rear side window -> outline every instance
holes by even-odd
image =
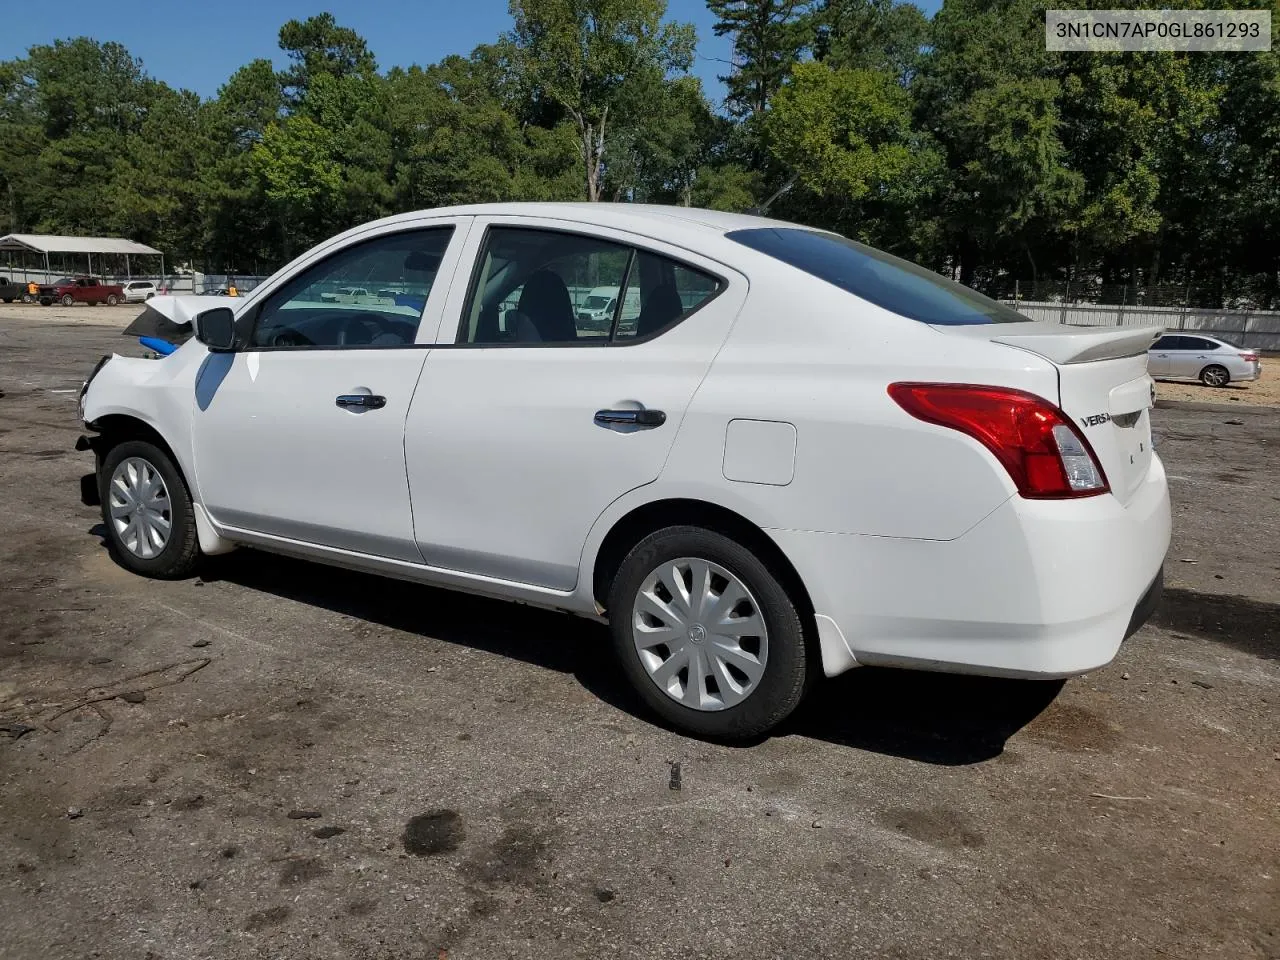
[[[1190,337],[1184,337],[1185,345],[1187,349],[1192,349],[1202,351],[1218,350],[1219,345],[1211,341],[1202,338]]]
[[[521,227],[496,226],[488,230],[456,341],[463,344],[605,345],[646,339],[664,333],[718,293],[723,283],[715,277],[668,258],[607,239],[577,233]]]
[[[795,228],[748,228],[727,233],[728,238],[788,264],[894,313],[924,323],[942,325],[963,325],[1030,322],[1027,317],[962,285],[946,279],[920,266],[835,234]]]

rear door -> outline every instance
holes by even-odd
[[[593,523],[614,499],[658,477],[691,399],[745,299],[746,279],[691,252],[617,231],[540,218],[479,218],[471,235],[471,285],[460,284],[448,307],[437,347],[430,352],[406,426],[405,448],[417,540],[427,562],[438,567],[563,590],[575,587],[583,545]],[[628,318],[620,308],[604,330],[576,309],[598,285],[635,290],[614,305],[634,304],[638,312]]]
[[[1198,379],[1202,370],[1208,365],[1215,362],[1214,353],[1219,347],[1216,343],[1201,337],[1183,336],[1184,349],[1177,354],[1177,376],[1190,379]]]

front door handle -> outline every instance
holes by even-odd
[[[337,406],[346,408],[367,409],[379,409],[385,407],[386,401],[385,396],[366,394],[355,394],[353,395],[338,395],[335,402]]]
[[[664,411],[651,409],[608,409],[598,411],[594,416],[595,424],[610,429],[623,429],[627,428],[644,429],[651,429],[663,425],[667,419]]]

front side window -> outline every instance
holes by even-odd
[[[898,315],[924,323],[940,325],[969,325],[993,323],[1027,323],[1029,319],[1010,308],[915,264],[835,234],[790,227],[744,229],[726,233],[727,238],[786,263]]]
[[[269,296],[258,313],[250,340],[252,346],[270,348],[403,347],[414,343],[428,297],[454,228],[446,225],[383,236],[355,244],[300,272]]]
[[[488,232],[457,342],[475,344],[561,344],[596,345],[646,338],[665,331],[720,291],[720,279],[665,257],[604,239],[578,234],[523,228],[494,227]]]

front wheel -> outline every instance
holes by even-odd
[[[73,296],[68,294],[62,297],[61,301],[62,305],[70,307],[74,304],[74,300]]]
[[[1210,365],[1203,369],[1200,374],[1200,380],[1206,386],[1218,388],[1227,386],[1230,381],[1230,375],[1228,370],[1224,367],[1220,365]]]
[[[677,525],[654,532],[635,546],[623,561],[609,591],[610,630],[625,673],[647,706],[674,726],[695,735],[723,739],[748,739],[767,732],[789,715],[802,700],[811,667],[807,655],[805,619],[770,567],[737,541],[707,528]]]
[[[116,295],[113,294],[108,296],[106,301],[108,306],[114,306],[118,304],[118,299]]]
[[[23,303],[29,304],[34,302],[33,296],[29,293],[23,295],[21,299]]]
[[[142,575],[163,579],[180,579],[193,572],[200,556],[192,502],[186,483],[168,454],[148,441],[128,441],[111,448],[100,467],[98,481],[107,542],[114,558],[124,567]]]

